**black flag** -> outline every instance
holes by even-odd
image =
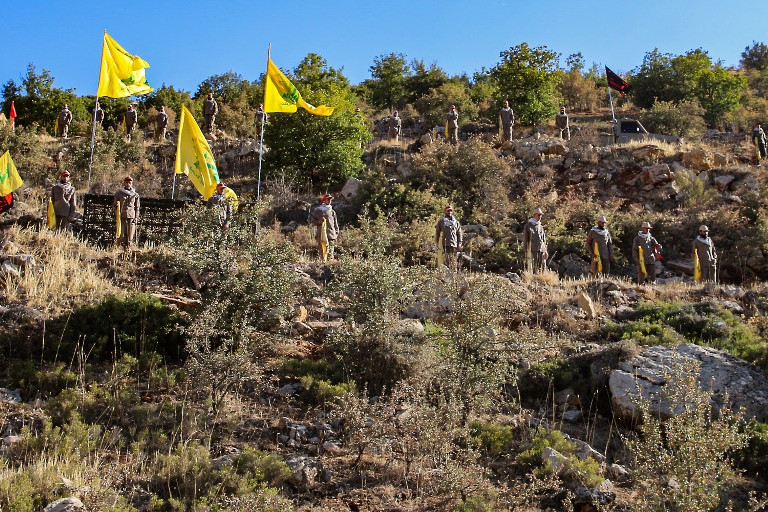
[[[609,87],[620,92],[621,96],[624,97],[626,93],[630,91],[631,86],[611,70],[606,66],[605,67],[606,73]]]

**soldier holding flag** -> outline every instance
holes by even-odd
[[[548,254],[546,235],[541,220],[543,212],[540,208],[536,208],[532,213],[531,217],[526,223],[524,229],[524,245],[526,252],[526,259],[530,262],[531,272],[538,273],[546,268],[546,262]]]
[[[600,215],[597,219],[597,223],[589,232],[586,241],[586,249],[592,262],[591,275],[606,274],[610,274],[611,263],[614,262],[612,238],[606,225],[606,216]]]

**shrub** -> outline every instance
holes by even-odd
[[[702,134],[707,127],[703,116],[705,112],[696,100],[689,100],[676,104],[670,101],[656,100],[652,107],[642,112],[641,120],[645,128],[650,132],[680,136],[696,137]]]
[[[551,448],[563,456],[563,467],[560,472],[563,478],[568,482],[588,487],[593,487],[599,484],[603,479],[600,474],[598,462],[591,458],[581,460],[575,455],[576,447],[572,442],[568,441],[560,431],[538,428],[529,448],[518,455],[518,461],[535,466],[537,477],[543,477],[555,473],[554,469],[549,461],[543,462],[542,455],[546,448]]]
[[[96,304],[79,307],[68,316],[57,319],[51,333],[52,342],[47,343],[48,356],[59,356],[69,361],[80,346],[85,354],[102,361],[111,359],[115,355],[128,354],[138,356],[148,351],[156,352],[168,358],[178,360],[183,357],[184,338],[178,326],[187,324],[185,320],[177,311],[148,294],[133,294],[125,296],[111,295]]]
[[[514,431],[513,427],[489,423],[484,423],[479,421],[475,421],[469,424],[470,430],[470,434],[472,441],[484,451],[486,455],[494,457],[504,455],[510,451],[514,438]]]

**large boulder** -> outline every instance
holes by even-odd
[[[348,201],[354,199],[358,194],[363,181],[357,178],[350,177],[345,184],[341,191],[340,195],[344,197]]]
[[[753,368],[751,364],[725,352],[692,344],[682,344],[675,347],[650,347],[632,360],[623,362],[609,377],[609,388],[614,412],[626,421],[635,422],[640,419],[638,400],[650,401],[650,413],[664,417],[671,417],[682,412],[682,406],[677,404],[674,408],[665,397],[669,377],[679,370],[679,365],[695,361],[699,366],[698,381],[700,388],[713,391],[713,406],[721,407],[727,393],[732,409],[743,409],[746,418],[754,418],[762,422],[768,421],[768,377]]]
[[[75,497],[70,497],[57,500],[44,507],[43,512],[72,512],[84,509],[84,505],[81,500]]]
[[[715,156],[710,152],[701,148],[695,148],[682,154],[683,158],[683,162],[685,166],[696,171],[709,171],[715,167]]]

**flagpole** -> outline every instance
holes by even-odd
[[[257,188],[257,201],[261,200],[260,199],[261,169],[262,169],[263,142],[265,123],[266,111],[261,119],[261,132],[260,136],[259,157],[258,175]],[[271,55],[271,43],[269,43],[268,48],[268,52],[267,71]],[[265,89],[266,92],[266,86]]]
[[[90,186],[92,171],[92,164],[94,151],[95,141],[95,136],[96,114],[98,103],[99,98],[98,93],[98,87],[100,83],[101,76],[103,69],[104,57],[103,59],[104,51],[104,38],[106,34],[106,29],[104,29],[103,43],[102,48],[102,56],[100,64],[99,80],[97,83],[97,90],[96,97],[93,114],[92,123],[92,135],[90,145],[90,154],[88,176],[88,182],[87,184],[89,190]]]
[[[172,186],[172,194],[171,198],[173,201],[174,197],[176,181],[176,175],[175,170],[174,170]]]
[[[613,123],[615,124],[616,123],[616,119],[614,110],[614,106],[612,101],[612,97],[610,84],[608,76],[606,71],[607,87],[608,87],[609,99],[611,107]]]

